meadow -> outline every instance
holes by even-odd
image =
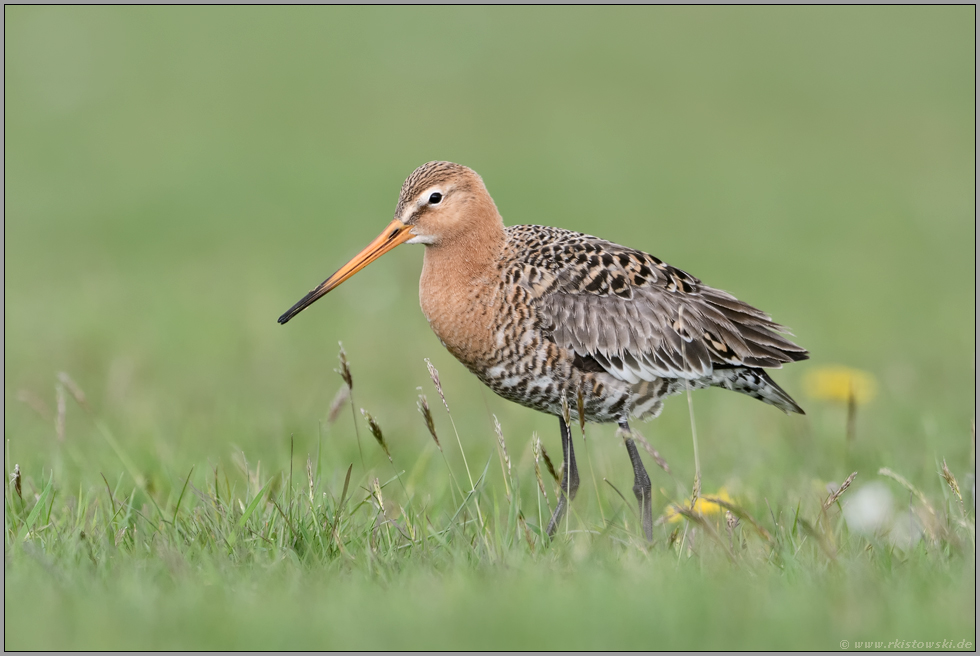
[[[11,649],[860,649],[865,641],[976,647],[975,464],[975,7],[657,8],[5,7],[4,338],[4,647]],[[773,314],[812,355],[772,375],[808,412],[802,418],[718,389],[671,398],[660,418],[637,427],[666,466],[643,452],[654,485],[655,539],[647,545],[637,524],[629,461],[613,426],[573,427],[583,485],[554,541],[542,533],[558,491],[551,470],[560,466],[558,421],[494,397],[439,344],[417,306],[422,247],[403,245],[283,327],[275,318],[372,239],[391,218],[401,183],[417,165],[435,159],[458,161],[481,173],[507,224],[555,224],[642,249]],[[868,388],[841,392],[832,372],[842,365]],[[698,432],[700,493],[692,507],[696,476],[692,429]]]

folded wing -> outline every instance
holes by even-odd
[[[700,280],[645,253],[583,234],[549,228],[547,252],[529,248],[516,275],[529,292],[544,333],[559,345],[595,361],[616,378],[633,383],[661,378],[705,378],[717,367],[779,368],[784,363],[808,358],[808,352],[783,336],[789,331],[772,321],[770,316],[723,291],[703,285]],[[516,226],[511,231],[531,226]]]

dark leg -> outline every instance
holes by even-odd
[[[556,508],[551,518],[547,530],[549,536],[553,536],[569,502],[575,497],[579,484],[579,480],[570,430],[563,418],[559,417],[564,461],[565,465],[561,483],[561,490]]]
[[[626,437],[625,442],[633,468],[635,478],[633,490],[638,502],[645,536],[648,541],[652,541],[652,487],[650,479],[640,457],[634,441],[631,437]],[[629,436],[631,432],[627,422],[620,422],[620,427]]]

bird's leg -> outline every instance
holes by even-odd
[[[564,461],[565,465],[561,482],[561,489],[557,505],[549,523],[547,530],[549,537],[553,536],[569,502],[575,497],[579,484],[579,477],[577,469],[572,441],[571,431],[563,418],[559,416]]]
[[[635,477],[633,490],[638,502],[645,536],[648,541],[652,541],[652,487],[650,479],[640,457],[634,441],[631,436],[631,431],[627,422],[623,421],[619,426],[627,435],[624,441],[629,454]]]

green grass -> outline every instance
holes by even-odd
[[[967,7],[838,8],[131,8],[7,7],[5,13],[4,384],[6,649],[241,648],[837,649],[841,640],[975,640],[974,418],[975,414],[975,8]],[[274,319],[377,234],[391,217],[401,182],[414,167],[433,158],[459,161],[481,172],[507,223],[544,223],[580,230],[648,251],[774,314],[813,355],[773,375],[807,409],[807,417],[789,417],[740,395],[714,390],[693,395],[704,494],[724,488],[747,515],[730,534],[720,514],[659,525],[649,549],[638,537],[628,458],[610,426],[589,426],[576,440],[583,483],[566,525],[553,543],[539,535],[556,493],[549,479],[541,496],[531,450],[535,435],[558,458],[557,421],[496,398],[442,349],[417,308],[420,249],[406,246],[381,259],[284,328]],[[671,475],[649,462],[656,513],[690,496],[695,474],[687,403],[677,397],[654,423],[637,426],[670,464]],[[846,408],[805,395],[804,377],[834,362],[862,369],[878,379],[878,396],[858,409],[855,440],[845,442]],[[924,533],[911,543],[849,529],[841,509],[874,480],[889,487],[896,519],[911,517]],[[339,340],[351,361],[354,399],[330,422]],[[416,408],[419,386],[429,398],[444,460]],[[425,357],[439,369],[453,423],[429,378]],[[837,502],[822,510],[827,488],[859,473]],[[371,436],[362,407],[380,423],[392,462]],[[513,468],[502,467],[493,418],[498,417]],[[944,459],[961,487],[963,507],[940,475]],[[925,500],[878,471],[884,467],[906,478]],[[17,464],[22,492],[9,481]]]

